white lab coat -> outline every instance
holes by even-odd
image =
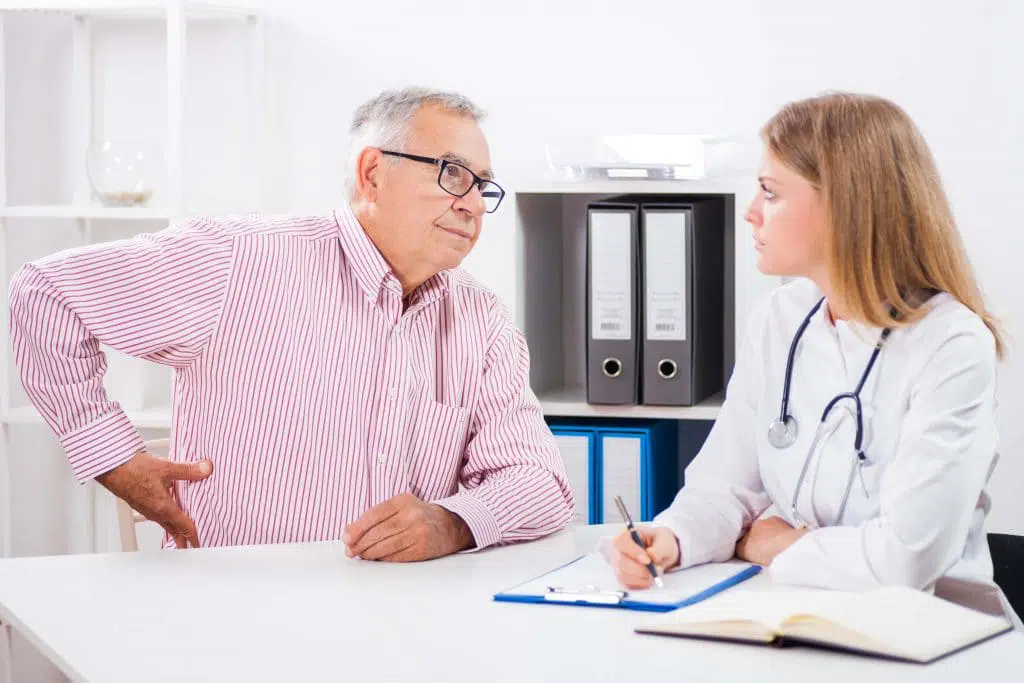
[[[943,576],[991,583],[992,566],[983,525],[991,503],[985,488],[997,458],[995,341],[981,319],[946,293],[932,297],[928,316],[912,327],[892,331],[863,389],[865,465],[856,473],[842,520],[836,516],[855,459],[853,403],[845,400],[824,427],[826,433],[813,453],[796,508],[812,530],[776,557],[768,569],[773,582],[858,591],[889,583],[929,589]],[[854,391],[881,331],[844,320],[831,325],[824,304],[808,325],[795,356],[789,412],[799,421],[799,439],[787,449],[779,450],[767,443],[768,426],[779,414],[787,356],[796,328],[822,295],[811,282],[799,279],[776,289],[750,320],[720,415],[699,454],[685,472],[685,484],[671,505],[651,523],[673,529],[679,540],[683,567],[731,558],[737,539],[758,516],[778,515],[795,524],[791,509],[794,490],[825,405],[838,393]]]

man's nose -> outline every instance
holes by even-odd
[[[467,193],[458,199],[455,204],[456,208],[467,212],[475,216],[483,215],[486,211],[486,203],[478,185],[474,184]]]

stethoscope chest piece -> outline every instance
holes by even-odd
[[[768,440],[771,446],[778,449],[784,449],[789,447],[795,443],[798,434],[797,421],[792,415],[786,414],[785,415],[772,421],[768,430]]]

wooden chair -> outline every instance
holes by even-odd
[[[137,525],[148,520],[119,498],[116,498],[118,525],[122,551],[129,552],[134,552],[138,550],[138,544]],[[170,439],[156,439],[145,442],[147,451],[154,456],[167,458],[169,454]]]

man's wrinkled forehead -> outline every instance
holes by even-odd
[[[479,124],[473,118],[450,113],[435,106],[428,105],[418,112],[411,123],[406,143],[407,151],[419,153],[460,164],[468,168],[482,178],[493,179],[494,174],[490,164],[488,145]]]

